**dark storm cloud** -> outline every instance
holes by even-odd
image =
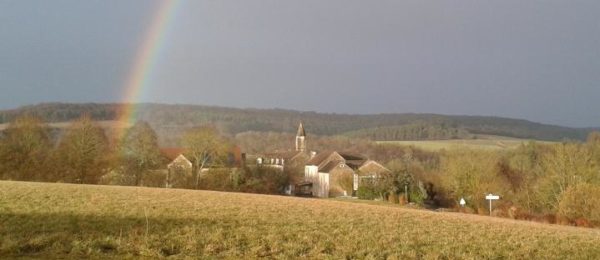
[[[274,107],[344,113],[419,112],[508,116],[558,124],[577,126],[600,125],[600,72],[600,1],[343,1],[183,1],[167,34],[167,39],[149,84],[141,97],[142,101],[207,104],[242,107]],[[0,106],[4,108],[45,101],[118,101],[137,47],[156,5],[150,1],[0,1]]]

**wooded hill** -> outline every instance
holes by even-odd
[[[139,119],[147,121],[160,132],[168,130],[175,132],[195,125],[214,124],[228,134],[235,134],[248,131],[267,132],[295,132],[298,122],[303,121],[311,134],[322,135],[343,135],[367,138],[375,140],[416,140],[439,139],[470,138],[476,134],[495,135],[522,138],[554,141],[567,139],[584,140],[593,129],[583,128],[574,128],[543,124],[525,120],[483,116],[456,116],[433,114],[417,114],[413,113],[357,115],[307,112],[279,109],[244,109],[196,105],[184,105],[150,104],[146,103],[137,105]],[[46,103],[36,105],[26,106],[15,109],[0,111],[0,123],[8,123],[18,115],[27,114],[38,116],[50,123],[71,121],[86,113],[96,120],[115,120],[125,107],[123,104],[107,104],[87,103],[83,104],[63,103]]]

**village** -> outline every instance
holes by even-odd
[[[600,259],[600,12],[600,1],[377,1],[343,0],[313,1],[101,0],[20,1],[0,0],[0,259],[557,259]]]
[[[233,174],[245,168],[254,169],[266,169],[272,172],[304,171],[291,177],[280,193],[287,195],[325,198],[332,197],[356,197],[359,186],[369,182],[373,182],[380,174],[391,172],[387,168],[375,161],[358,154],[341,151],[313,151],[309,149],[310,145],[304,125],[300,123],[296,134],[294,146],[286,151],[268,151],[258,154],[246,154],[236,146],[227,152],[227,160],[225,164],[220,165],[216,168],[204,168],[198,169],[198,175],[208,174],[212,171],[228,171]],[[186,157],[184,148],[163,148],[160,153],[171,161],[167,166],[164,183],[165,188],[177,188],[195,175],[192,160]]]

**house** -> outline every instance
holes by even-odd
[[[257,165],[264,167],[268,167],[275,168],[282,170],[287,166],[289,167],[293,165],[297,165],[299,164],[303,165],[308,159],[308,155],[304,152],[290,151],[285,151],[283,152],[275,152],[262,154],[257,157]]]
[[[185,149],[181,148],[162,148],[161,153],[165,159],[170,162],[167,166],[167,172],[165,182],[165,187],[170,188],[183,188],[190,183],[193,176],[193,162],[185,156]],[[223,165],[218,167],[231,168],[239,168],[243,166],[245,156],[239,147],[235,146],[228,152],[226,160]],[[209,169],[200,169],[201,173]]]
[[[312,195],[316,197],[325,197],[354,196],[362,180],[376,178],[383,173],[389,172],[389,170],[380,164],[361,155],[350,153],[330,151],[320,153],[307,162],[305,168],[305,183],[312,183]]]
[[[184,188],[189,180],[192,176],[192,171],[193,167],[192,163],[189,159],[184,156],[184,149],[180,148],[162,148],[161,153],[167,162],[168,160],[165,182],[165,188]]]

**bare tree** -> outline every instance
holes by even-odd
[[[97,183],[99,178],[102,176],[107,165],[108,143],[107,137],[103,129],[95,124],[88,115],[84,115],[70,126],[65,135],[60,142],[57,151],[57,158],[61,158],[59,167],[62,171],[62,181],[81,183]]]
[[[192,170],[195,176],[195,188],[198,188],[200,172],[203,168],[222,162],[227,155],[228,150],[231,146],[228,140],[220,135],[216,128],[209,126],[197,127],[190,130],[183,136],[183,144],[186,149],[186,153],[191,159],[193,164],[193,168]]]
[[[149,170],[157,167],[161,161],[161,157],[156,134],[149,124],[143,121],[139,121],[128,130],[123,139],[120,146],[120,153],[122,162],[124,166],[126,175],[131,175],[134,179],[133,181],[134,185],[138,186],[142,184],[144,174]]]
[[[556,210],[560,202],[563,193],[572,186],[582,183],[600,184],[600,178],[598,174],[599,166],[595,164],[591,153],[582,144],[568,143],[553,145],[551,152],[544,154],[541,161],[543,171],[543,175],[534,188],[534,194],[537,195],[539,203],[542,203],[541,207],[547,209]]]
[[[42,122],[39,118],[28,116],[22,116],[13,121],[3,133],[0,143],[0,174],[4,179],[27,180],[43,180],[47,178],[48,169],[44,168],[51,146],[51,142],[48,128]]]

